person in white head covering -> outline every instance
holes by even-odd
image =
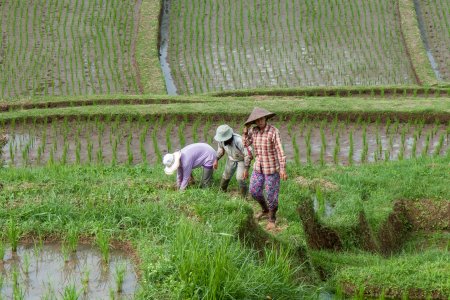
[[[180,190],[185,190],[192,176],[192,169],[199,167],[203,167],[203,174],[200,186],[202,188],[210,186],[214,169],[213,166],[217,159],[216,151],[209,145],[205,143],[196,143],[187,146],[180,150],[173,153],[166,154],[163,159],[164,170],[167,175],[170,175],[177,171],[177,185]]]
[[[238,182],[240,194],[245,198],[247,194],[248,188],[246,180],[248,177],[248,172],[252,158],[251,149],[244,147],[241,136],[233,132],[233,129],[229,126],[225,124],[218,127],[214,139],[218,142],[217,159],[219,160],[226,153],[228,157],[223,175],[222,176],[220,187],[222,191],[226,192],[227,189],[233,175],[236,171],[236,178]],[[217,169],[218,163],[216,162],[213,169]]]

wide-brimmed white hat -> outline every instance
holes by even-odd
[[[181,151],[177,151],[172,154],[170,153],[166,154],[163,158],[163,163],[165,166],[164,170],[167,175],[170,175],[174,173],[178,168],[180,164]]]
[[[215,140],[219,142],[221,142],[229,140],[233,135],[233,129],[229,126],[225,124],[226,125],[221,125],[217,128],[216,133],[216,134],[214,137]]]

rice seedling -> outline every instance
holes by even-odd
[[[5,250],[5,245],[1,239],[0,241],[0,261],[3,261],[5,254],[6,248]],[[1,287],[0,289],[1,291]]]
[[[178,130],[178,134],[180,146],[182,148],[184,147],[186,143],[185,138],[185,134],[184,129],[185,131],[185,122],[183,122],[179,125]]]
[[[125,277],[126,270],[126,266],[124,263],[120,263],[115,266],[115,272],[116,290],[119,294],[120,293],[122,292],[123,284]]]
[[[368,144],[367,139],[366,124],[364,124],[363,127],[362,138],[363,148],[361,152],[361,163],[366,162],[368,153]]]
[[[413,142],[411,150],[411,156],[412,158],[416,158],[417,152],[417,142],[418,138],[417,134],[414,134],[413,137]]]
[[[12,295],[14,300],[18,300],[25,299],[25,293],[22,289],[19,284],[18,277],[19,279],[19,272],[15,266],[12,273],[13,281],[13,293]]]
[[[292,143],[294,151],[294,161],[296,165],[299,165],[300,163],[300,154],[298,146],[296,140],[296,135],[294,134],[292,138]]]
[[[171,123],[170,121],[168,125],[167,125],[165,133],[165,137],[167,149],[167,150],[170,154],[172,151],[171,136],[173,125],[173,119],[171,119]],[[196,131],[192,131],[194,132],[192,133],[196,135]],[[194,139],[194,143],[195,141],[197,139]]]
[[[155,126],[152,131],[152,141],[157,163],[160,163],[162,160],[162,155],[159,148],[158,144],[157,131],[158,133],[158,128],[155,124]]]
[[[87,294],[87,293],[89,289],[89,280],[90,272],[88,268],[87,266],[83,271],[81,280],[82,286],[83,294]]]
[[[99,228],[96,234],[96,243],[99,248],[102,255],[103,261],[104,263],[108,263],[109,261],[109,238],[105,231],[100,228]]]
[[[29,274],[30,258],[28,253],[25,253],[23,257],[23,270],[25,275],[28,275]]]
[[[193,142],[195,143],[199,142],[198,133],[198,129],[201,122],[201,118],[199,117],[194,120],[192,128],[192,132]],[[170,149],[169,152],[171,152]]]
[[[77,227],[72,223],[68,225],[68,227],[66,241],[69,251],[74,252],[76,252],[78,244],[79,238],[79,231]]]
[[[63,242],[61,246],[61,252],[63,259],[65,263],[68,263],[70,259],[71,250],[67,242]]]
[[[312,129],[310,128],[309,127],[307,133],[305,137],[306,153],[306,159],[308,164],[310,164],[312,163],[311,156],[312,151],[311,138]]]
[[[437,144],[434,150],[434,152],[433,154],[435,157],[440,155],[441,151],[443,147],[445,138],[445,134],[443,132],[439,137],[438,143]]]
[[[353,130],[350,130],[349,135],[349,144],[348,161],[349,165],[352,165],[353,163],[354,144],[353,137]]]
[[[63,295],[63,299],[66,300],[75,300],[79,299],[79,293],[76,288],[75,284],[70,284],[64,288]]]
[[[132,165],[134,157],[133,155],[132,146],[131,148],[132,140],[132,135],[131,132],[127,139],[126,149],[127,151],[127,159],[128,165]]]
[[[432,134],[431,132],[426,135],[424,148],[422,150],[422,157],[423,157],[427,156],[429,151],[431,139],[431,134]]]
[[[143,131],[140,136],[139,140],[140,146],[141,159],[143,163],[147,163],[147,152],[145,148],[145,139],[146,133],[147,132]]]
[[[333,152],[333,161],[336,166],[339,162],[340,144],[340,136],[339,131],[336,135],[335,140],[335,146]]]
[[[19,226],[17,224],[15,219],[14,218],[10,218],[8,222],[7,233],[9,242],[11,246],[12,252],[17,252],[17,248],[19,240],[21,236],[21,230]]]

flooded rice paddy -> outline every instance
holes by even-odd
[[[7,250],[4,257],[0,262],[0,299],[77,299],[69,297],[76,295],[78,299],[132,299],[137,287],[137,279],[131,259],[126,257],[125,253],[116,250],[110,252],[109,263],[105,263],[99,251],[87,245],[79,245],[74,253],[64,253],[59,244],[45,244],[39,245],[20,245],[15,253],[11,252],[11,248]]]
[[[14,123],[5,125],[4,130],[8,137],[8,142],[3,148],[3,158],[7,166],[40,165],[63,163],[64,164],[135,164],[144,162],[157,163],[165,153],[174,151],[194,142],[206,142],[216,147],[213,137],[217,126],[225,122],[202,118],[192,120],[172,118],[151,120],[143,120],[139,121],[118,119],[106,121],[95,120],[89,121],[56,121],[48,123]],[[345,165],[379,161],[408,159],[413,157],[447,155],[449,151],[450,124],[426,124],[419,122],[400,123],[396,121],[366,123],[362,122],[326,121],[313,121],[305,119],[271,123],[279,128],[284,149],[288,160],[298,163],[325,164],[336,164]],[[233,127],[236,132],[241,132],[240,120],[226,122]]]

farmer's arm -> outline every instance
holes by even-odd
[[[243,132],[242,139],[245,147],[247,147],[253,144],[253,135],[252,128],[249,128],[249,126],[245,126],[243,130]]]
[[[181,182],[179,186],[180,191],[181,190],[185,190],[189,182],[190,177],[192,172],[192,168],[189,164],[188,166],[180,166],[179,170],[180,169],[183,169],[182,172]]]
[[[240,141],[236,143],[236,148],[240,150],[244,157],[244,165],[247,170],[250,168],[250,164],[252,159],[253,159],[253,156],[251,152],[251,148],[249,147],[245,147],[243,142],[240,142]]]
[[[243,143],[240,143],[236,145],[239,150],[243,153],[244,157],[244,168],[245,166],[243,177],[245,179],[247,179],[251,161],[253,158],[253,156],[251,152],[251,148],[250,146],[246,147]]]
[[[217,160],[221,160],[219,159],[224,155],[224,151],[225,152],[223,147],[220,142],[219,144],[218,142],[218,148],[216,153],[217,159]]]
[[[280,171],[280,177],[284,180],[288,179],[287,178],[286,169],[286,157],[283,150],[280,135],[278,130],[275,130],[275,132],[273,136],[273,142],[275,149],[278,161],[279,161],[280,168],[279,173]]]

